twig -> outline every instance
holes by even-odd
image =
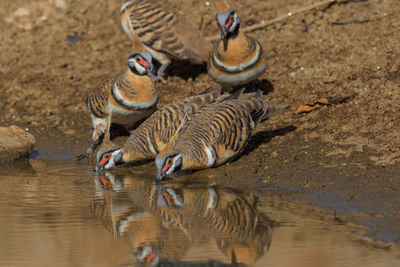
[[[245,27],[240,30],[243,32],[250,32],[261,29],[286,19],[297,14],[318,8],[326,9],[335,4],[338,4],[350,2],[353,0],[325,0],[318,3],[317,3],[304,7],[298,9],[270,20],[264,21],[258,24],[253,25],[248,27]],[[220,35],[216,36],[211,36],[206,38],[211,42],[218,41],[216,40],[220,39]],[[364,1],[366,0],[362,0],[360,1]]]
[[[362,16],[354,16],[356,17],[352,17],[340,20],[340,19],[334,21],[328,22],[329,24],[334,25],[344,25],[354,23],[365,23],[370,21],[368,17]]]

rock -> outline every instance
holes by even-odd
[[[8,127],[0,127],[0,163],[3,163],[25,158],[29,157],[33,150],[35,142],[35,139],[33,135],[16,126],[10,126]]]

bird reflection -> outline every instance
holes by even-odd
[[[137,266],[193,266],[188,263],[178,264],[188,251],[212,241],[230,264],[245,266],[251,266],[254,262],[268,251],[271,242],[272,230],[272,221],[263,213],[257,210],[254,196],[244,197],[240,191],[220,186],[187,185],[179,184],[154,184],[149,180],[126,177],[108,173],[96,177],[96,192],[92,207],[92,212],[114,236],[126,239],[131,247],[133,256]],[[218,262],[212,261],[209,265],[203,262],[199,266],[231,266]]]

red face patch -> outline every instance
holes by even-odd
[[[151,262],[155,257],[155,253],[153,252],[151,252],[146,258],[146,262]]]
[[[232,24],[234,20],[232,16],[227,23],[226,22],[225,28],[227,28]]]
[[[138,62],[143,66],[146,67],[150,64],[148,62],[142,59]]]
[[[167,163],[165,166],[164,164],[164,168],[163,166],[162,171],[166,172],[168,170],[169,166]]]
[[[173,162],[173,159],[172,158],[168,158],[165,164],[162,169],[162,171],[166,172]]]
[[[102,165],[105,165],[103,164],[107,163],[108,159],[107,159],[103,157],[99,163]]]

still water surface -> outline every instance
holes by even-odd
[[[158,266],[195,266],[243,266],[400,266],[399,257],[393,252],[375,248],[360,242],[356,242],[337,225],[313,219],[296,216],[285,205],[267,195],[256,195],[246,188],[237,189],[232,185],[214,184],[195,184],[191,182],[181,183],[172,181],[156,186],[148,163],[145,167],[135,167],[135,172],[120,171],[98,175],[94,174],[90,165],[53,160],[32,160],[30,164],[8,167],[0,171],[0,266]]]

